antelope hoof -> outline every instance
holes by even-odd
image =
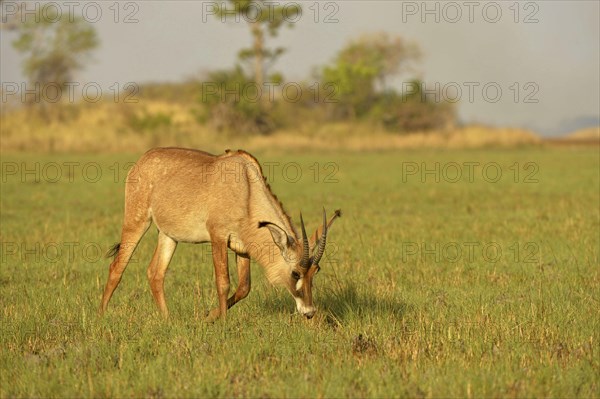
[[[218,308],[213,308],[208,314],[205,319],[206,322],[212,323],[216,321],[221,318],[220,309]]]

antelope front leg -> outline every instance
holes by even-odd
[[[226,317],[227,307],[227,296],[229,292],[230,282],[227,259],[227,246],[225,242],[212,242],[212,254],[215,271],[216,285],[219,305],[208,314],[207,321],[213,321],[217,319]]]
[[[168,310],[165,299],[164,290],[164,280],[167,269],[177,245],[178,243],[163,233],[159,231],[158,239],[158,243],[153,257],[147,272],[147,276],[150,284],[152,293],[156,303],[160,310],[164,318],[168,318]]]
[[[236,258],[238,277],[238,285],[234,294],[227,301],[227,308],[230,308],[238,302],[243,299],[247,296],[250,290],[251,285],[250,268],[250,258],[245,255],[236,254]]]

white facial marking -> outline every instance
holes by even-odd
[[[303,278],[302,278],[298,280],[296,284],[296,290],[298,291],[302,288],[303,284]]]
[[[305,310],[305,306],[301,298],[294,297],[297,307],[298,312],[303,314],[303,310]]]
[[[301,298],[294,297],[294,298],[296,302],[298,312],[302,314],[302,315],[306,315],[308,313],[313,312],[314,314],[314,308],[312,307],[307,307],[304,303]]]

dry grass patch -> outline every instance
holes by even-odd
[[[231,134],[217,132],[198,122],[193,107],[158,101],[146,101],[135,104],[122,104],[106,103],[71,105],[58,108],[48,117],[44,118],[25,109],[20,109],[3,113],[1,127],[2,151],[9,152],[21,151],[34,152],[142,152],[153,146],[180,146],[200,148],[220,153],[224,148],[244,148],[250,150],[263,150],[278,149],[287,151],[312,149],[325,150],[369,151],[422,148],[506,148],[536,145],[542,141],[536,134],[528,130],[508,128],[497,128],[475,125],[434,132],[418,132],[403,134],[395,134],[373,125],[356,122],[318,124],[309,122],[297,128],[282,130],[267,136],[247,135],[242,132]]]

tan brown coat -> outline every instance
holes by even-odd
[[[197,150],[177,148],[157,148],[149,151],[141,157],[128,174],[125,191],[125,212],[120,244],[114,247],[115,260],[110,265],[109,275],[99,311],[104,312],[138,243],[153,221],[159,231],[158,243],[147,274],[155,301],[164,315],[168,315],[164,294],[164,276],[178,242],[211,243],[219,304],[209,315],[210,320],[226,315],[226,310],[248,295],[250,288],[250,257],[262,265],[270,282],[286,286],[296,301],[298,311],[310,318],[316,313],[312,301],[312,281],[325,245],[327,225],[313,235],[313,246],[309,245],[305,232],[301,240],[284,209],[266,183],[259,162],[246,151],[229,152],[217,156]],[[227,247],[235,252],[239,279],[239,284],[233,296],[227,298],[230,286],[227,264]],[[328,225],[340,214],[337,210]],[[313,256],[309,257],[309,246],[313,249]],[[317,249],[316,241],[323,243]]]

